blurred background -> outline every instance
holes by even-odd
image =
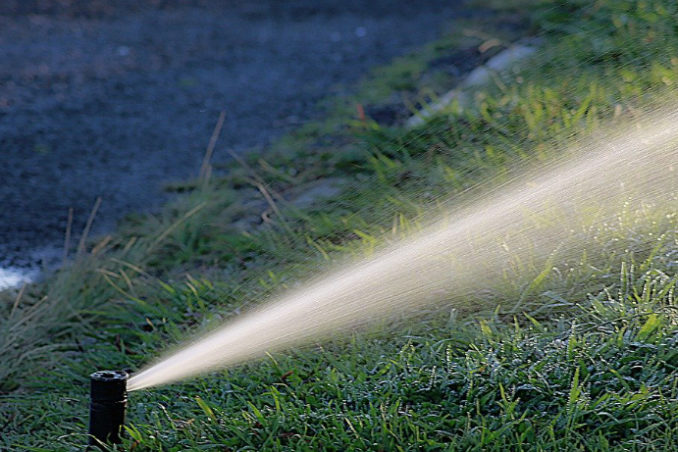
[[[164,200],[163,186],[166,182],[195,176],[220,111],[227,114],[219,145],[239,152],[268,143],[271,139],[322,112],[316,102],[329,95],[339,93],[370,69],[439,36],[447,23],[463,9],[463,1],[421,0],[414,2],[403,0],[294,0],[290,1],[140,0],[3,0],[0,4],[0,248],[0,268],[25,268],[60,259],[69,208],[74,208],[73,232],[81,231],[97,197],[103,198],[94,223],[94,231],[111,228],[117,219],[131,211],[152,209]],[[217,149],[214,159],[217,163],[228,157]]]

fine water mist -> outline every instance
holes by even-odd
[[[557,248],[559,256],[575,256],[590,245],[579,240],[581,230],[592,223],[613,221],[622,209],[647,208],[671,218],[677,210],[678,172],[678,110],[670,110],[608,132],[604,136],[564,148],[563,155],[575,156],[528,172],[463,208],[452,208],[420,232],[365,259],[343,266],[244,315],[145,368],[129,380],[129,391],[172,382],[212,370],[237,364],[382,319],[437,306],[451,306],[473,309],[472,303],[487,289],[497,289],[506,278],[509,263],[517,259],[544,264]]]

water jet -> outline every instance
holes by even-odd
[[[90,375],[91,392],[89,430],[89,450],[94,446],[102,448],[106,444],[117,444],[121,442],[122,428],[125,418],[125,413],[127,402],[127,384],[128,374],[124,371],[113,371],[108,370],[95,372]]]
[[[420,230],[372,254],[340,266],[276,297],[195,340],[174,350],[131,376],[128,389],[132,391],[177,381],[210,371],[235,365],[363,326],[372,320],[413,313],[421,309],[449,305],[473,308],[475,294],[487,289],[504,290],[509,279],[520,277],[520,268],[551,269],[550,259],[558,249],[559,260],[577,260],[592,227],[604,228],[619,221],[620,211],[640,221],[650,211],[666,214],[676,211],[678,180],[675,169],[678,158],[678,110],[672,108],[665,111],[659,110],[641,121],[603,131],[597,136],[576,141],[564,149],[562,158],[534,168],[465,205],[445,210]],[[528,282],[540,277],[524,270]],[[639,206],[637,213],[628,212],[628,206]]]

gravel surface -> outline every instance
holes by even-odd
[[[463,0],[353,0],[288,0],[284,1],[190,0],[1,0],[0,5],[0,157],[0,267],[32,265],[49,254],[45,250],[61,247],[69,207],[75,211],[74,231],[80,231],[97,196],[104,198],[94,226],[98,232],[112,227],[125,213],[157,207],[165,198],[162,189],[164,182],[196,176],[206,144],[221,109],[228,112],[219,146],[241,150],[264,144],[296,125],[319,114],[316,101],[336,91],[336,86],[356,81],[370,68],[438,37],[448,22],[463,11]],[[226,159],[218,149],[214,160]]]

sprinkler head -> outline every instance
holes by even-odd
[[[124,423],[127,395],[126,387],[128,375],[125,371],[98,371],[90,375],[91,389],[90,418],[89,429],[89,442],[90,448],[94,445],[102,447],[106,444],[116,444],[121,442],[122,427]]]

